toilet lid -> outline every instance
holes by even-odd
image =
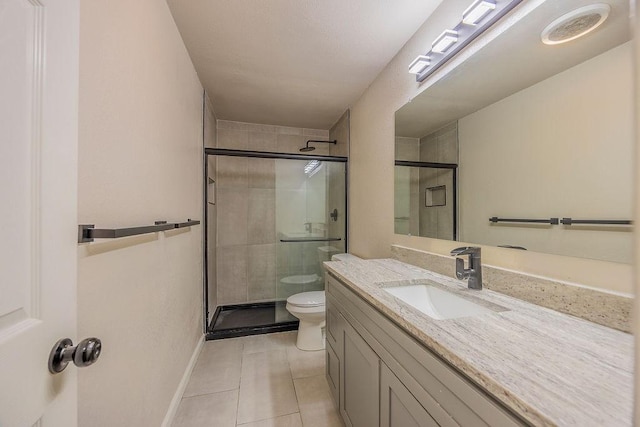
[[[318,281],[319,277],[317,274],[311,274],[309,275],[300,275],[288,276],[281,279],[281,283],[288,284],[298,284],[302,285],[307,284],[312,284]]]
[[[305,307],[313,307],[323,305],[325,305],[325,291],[312,291],[310,292],[306,292],[300,293],[290,296],[287,300],[288,303],[296,306]]]

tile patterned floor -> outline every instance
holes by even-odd
[[[342,423],[334,404],[325,377],[325,351],[309,352],[298,350],[295,346],[296,331],[212,341],[206,342],[196,364],[173,423],[174,427],[228,426],[259,427],[343,427]]]

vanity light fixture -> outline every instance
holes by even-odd
[[[458,32],[453,30],[445,30],[434,41],[432,45],[432,52],[439,53],[441,54],[445,52],[458,41]]]
[[[418,74],[422,72],[425,68],[429,66],[431,60],[429,56],[419,55],[409,66],[409,73],[414,74]]]
[[[463,13],[463,18],[462,23],[469,25],[477,25],[490,13],[497,7],[494,1],[482,0],[475,0]]]
[[[409,66],[409,73],[416,74],[416,82],[422,82],[429,76],[492,25],[524,0],[473,0],[470,6],[463,11],[461,20],[455,27],[445,30],[434,40],[430,51],[417,57]]]

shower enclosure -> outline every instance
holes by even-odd
[[[347,211],[346,189],[347,157],[340,157],[207,148],[205,165],[207,182],[206,201],[207,217],[205,242],[207,262],[205,286],[205,305],[207,338],[212,339],[295,329],[299,322],[285,310],[286,298],[296,293],[324,289],[322,262],[330,260],[332,255],[347,251],[346,215]]]

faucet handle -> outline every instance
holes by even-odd
[[[450,254],[453,256],[467,255],[476,254],[480,252],[481,248],[479,247],[459,247],[452,250],[451,250]]]
[[[457,279],[462,280],[469,278],[470,272],[464,268],[464,259],[462,258],[456,258],[456,268],[455,272],[456,276]]]

